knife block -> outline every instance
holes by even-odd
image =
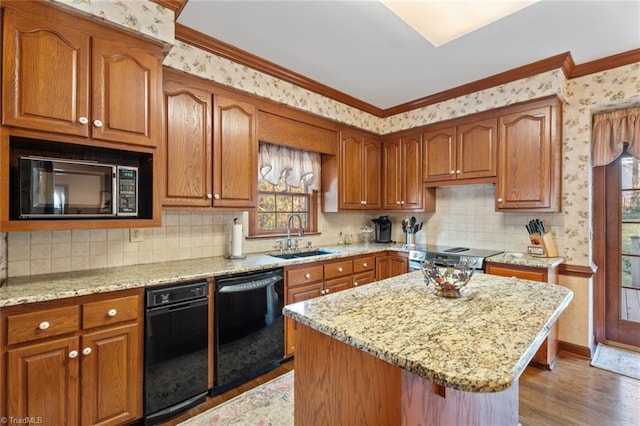
[[[543,235],[538,233],[530,234],[529,236],[531,244],[528,248],[528,252],[531,256],[538,257],[557,257],[558,253],[554,242],[553,237],[549,231]]]

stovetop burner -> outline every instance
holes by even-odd
[[[480,270],[484,270],[484,259],[503,252],[498,250],[479,249],[466,247],[456,246],[424,245],[419,245],[409,251],[410,269],[418,269],[422,261],[429,259],[440,260],[451,259],[459,262],[460,260],[472,262],[475,260],[475,267]]]

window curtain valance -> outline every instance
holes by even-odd
[[[592,161],[594,167],[609,164],[621,155],[625,149],[625,142],[627,145],[626,151],[636,158],[640,159],[640,107],[632,108],[602,113],[594,114],[593,118]]]
[[[321,155],[318,153],[295,149],[273,144],[261,142],[259,146],[259,173],[261,178],[266,180],[274,185],[278,185],[282,177],[284,177],[286,184],[292,187],[298,188],[302,185],[307,185],[307,191],[320,190],[321,174]]]

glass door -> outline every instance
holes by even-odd
[[[640,160],[624,155],[607,168],[608,188],[606,199],[607,221],[607,242],[606,301],[606,340],[640,347]]]

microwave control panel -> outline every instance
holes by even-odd
[[[117,181],[118,199],[117,214],[119,216],[138,216],[138,170],[136,167],[118,166],[117,169]]]

